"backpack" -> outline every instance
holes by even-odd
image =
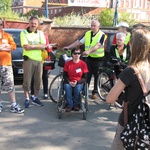
[[[51,70],[55,69],[56,56],[52,53],[54,52],[48,51],[47,50],[48,57],[45,59],[43,64],[44,70]]]
[[[150,101],[148,101],[148,97],[146,97],[150,94],[150,90],[148,93],[147,90],[141,75],[138,71],[136,67],[132,66],[136,74],[141,85],[141,87],[143,91],[143,98],[138,106],[137,110],[136,111],[133,115],[131,121],[127,123],[126,116],[128,116],[127,113],[127,102],[124,103],[126,103],[124,106],[124,121],[125,127],[120,136],[120,138],[126,150],[150,150]]]

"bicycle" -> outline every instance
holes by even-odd
[[[117,78],[114,67],[117,65],[122,69],[121,72],[127,65],[128,64],[124,61],[118,58],[113,58],[110,60],[112,61],[107,63],[107,67],[103,68],[100,68],[99,73],[98,81],[97,84],[98,94],[100,98],[104,101],[106,101],[106,97],[111,89],[113,87],[117,80]]]
[[[56,54],[56,60],[58,63],[59,68],[59,72],[52,80],[49,87],[49,95],[51,100],[55,103],[57,103],[58,95],[57,96],[59,87],[61,84],[60,84],[63,78],[63,72],[62,68],[64,67],[65,61],[67,61],[71,59],[71,51],[67,49],[63,50],[57,50],[55,56]],[[66,57],[65,59],[67,60],[64,60],[64,58],[65,56]],[[70,59],[67,59],[68,58]]]

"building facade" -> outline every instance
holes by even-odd
[[[89,12],[95,9],[96,9],[97,3],[100,9],[98,10],[101,10],[105,8],[110,8],[114,9],[116,5],[116,2],[118,1],[118,12],[127,11],[125,12],[131,13],[133,14],[135,19],[139,21],[145,21],[150,20],[150,0],[93,0],[92,1],[88,0],[87,2],[93,2],[96,4],[91,7],[90,5],[87,7],[84,6],[84,2],[85,4],[86,0],[36,0],[12,0],[12,7],[13,11],[18,13],[25,14],[31,10],[36,10],[40,13],[38,14],[45,16],[46,10],[46,6],[48,9],[48,14],[50,19],[52,19],[56,16],[62,16],[66,14],[70,13],[73,11],[79,14],[80,13],[81,15]],[[78,6],[69,6],[70,2],[76,2],[76,5],[80,5],[80,7]],[[48,5],[45,4],[47,4],[46,1],[48,2]],[[100,13],[100,12],[101,11],[97,12]]]

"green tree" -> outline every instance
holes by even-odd
[[[119,22],[126,22],[131,26],[137,23],[137,22],[134,18],[133,14],[125,12],[122,12],[120,13]]]
[[[6,12],[11,10],[12,0],[0,0],[0,12],[2,13],[6,13]]]
[[[31,9],[31,10],[26,13],[27,14],[21,15],[25,17],[35,16],[39,16],[38,13],[38,11],[33,9]]]
[[[112,9],[108,8],[104,10],[98,15],[98,18],[101,24],[101,26],[106,27],[111,27],[113,23],[114,11]]]
[[[101,26],[106,27],[112,27],[113,23],[114,14],[114,10],[109,8],[104,10],[98,15],[98,18],[101,23]],[[121,12],[120,14],[118,11],[118,22],[126,22],[131,26],[136,23],[136,21],[133,16],[133,14],[125,12]]]

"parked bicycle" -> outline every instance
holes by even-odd
[[[98,81],[97,84],[98,94],[100,98],[104,101],[106,100],[106,97],[109,92],[116,82],[117,80],[117,76],[119,75],[116,75],[115,67],[118,67],[116,68],[120,69],[120,73],[127,65],[127,63],[122,60],[118,58],[113,58],[110,60],[112,61],[107,63],[107,67],[103,68],[100,68],[99,73]]]
[[[59,72],[52,80],[49,87],[49,95],[51,100],[55,103],[57,103],[57,101],[58,95],[57,95],[60,84],[63,78],[63,69],[65,62],[70,60],[71,58],[72,60],[71,55],[71,50],[66,49],[64,50],[57,50],[55,56],[56,54],[56,60],[58,63],[59,68]]]

